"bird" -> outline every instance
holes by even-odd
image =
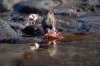
[[[36,24],[37,20],[41,17],[37,14],[30,14],[28,17],[28,23],[27,21],[26,26]]]

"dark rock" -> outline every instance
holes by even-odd
[[[17,37],[17,33],[9,26],[10,25],[5,22],[0,22],[0,40],[3,39],[7,39],[13,37]]]
[[[0,40],[7,39],[14,37],[19,37],[20,35],[21,34],[16,31],[15,32],[15,28],[20,29],[23,29],[24,27],[25,26],[15,23],[5,20],[0,19]],[[11,27],[15,27],[13,28]]]
[[[79,25],[78,26],[78,30],[80,31],[84,30],[88,32],[89,32],[89,28],[88,30],[86,23],[85,25],[84,21],[78,21]]]
[[[95,8],[91,7],[93,8],[90,8],[90,11],[93,12],[95,11]]]
[[[27,35],[32,35],[34,37],[35,36],[39,36],[43,35],[43,32],[41,28],[40,27],[36,27],[32,25],[28,26],[23,29],[22,30],[23,33]]]
[[[68,13],[64,12],[55,12],[55,15],[60,15],[65,16],[70,15]]]
[[[63,1],[61,0],[46,0],[48,1],[43,0],[33,1],[35,0],[30,0],[28,1],[21,1],[18,3],[14,4],[13,8],[16,12],[21,13],[27,13],[25,14],[29,13],[28,14],[32,13],[45,14],[49,11],[47,10],[50,10],[59,6],[61,6],[62,3],[63,5]]]
[[[35,7],[32,7],[25,5],[21,3],[18,3],[14,5],[13,8],[16,12],[21,13],[29,14],[34,13],[44,14],[48,12],[48,10],[43,8],[38,8],[34,6]]]
[[[0,5],[0,11],[1,13],[9,11],[1,4]]]
[[[20,16],[15,16],[17,17],[14,17],[10,20],[14,22],[21,21],[25,21],[25,19],[24,18]]]
[[[55,2],[55,3],[59,2],[59,5],[62,5],[63,3],[63,1],[61,0],[51,0]]]
[[[94,7],[100,8],[100,4],[99,4]]]

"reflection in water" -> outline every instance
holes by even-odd
[[[55,56],[57,52],[57,45],[52,45],[48,50],[49,54],[51,57],[55,57]]]
[[[32,51],[31,49],[31,52],[29,46],[30,48],[30,46],[26,44],[21,45],[17,44],[19,45],[4,45],[4,44],[0,46],[0,66],[100,66],[100,61],[99,56],[100,58],[100,51],[99,53],[100,47],[100,42],[92,42],[94,43],[88,42],[77,42],[73,43],[67,43],[63,44],[51,45],[40,45],[40,47],[36,50]]]
[[[23,51],[20,57],[15,57],[12,61],[10,66],[35,66],[33,65],[38,66],[38,65],[41,66],[41,63],[46,64],[46,66],[50,65],[46,62],[48,61],[49,62],[49,61],[52,62],[50,59],[55,58],[57,51],[57,45],[45,45],[43,46],[40,48],[39,48],[36,50],[27,51]],[[45,50],[45,47],[49,47],[47,48]],[[43,61],[46,60],[47,60],[47,61]],[[42,49],[43,49],[43,50],[42,51]]]
[[[0,47],[0,66],[100,66],[100,51],[99,53],[100,49],[100,42],[83,42],[75,41],[77,42],[65,42],[53,45],[43,44],[39,44],[39,48],[38,48],[35,50],[30,49],[30,45],[28,44],[16,45],[18,44],[11,45],[7,45],[9,44],[5,45],[3,43]],[[100,39],[99,35],[94,37],[93,35],[92,34],[92,38],[88,36],[88,37],[86,35],[86,39],[84,35],[84,39],[87,40],[87,38],[93,39],[91,40],[95,39],[95,37],[99,39],[97,40],[99,41]],[[65,37],[67,37],[71,36],[73,38],[79,37],[76,39],[78,39],[83,36],[76,35],[78,36],[73,35],[69,35]],[[36,46],[33,47],[38,47],[38,45],[36,42]],[[96,41],[97,39],[95,40],[93,41]]]
[[[46,49],[50,56],[53,57],[56,55],[57,49],[57,44],[47,45],[41,45],[37,43],[36,43],[32,46],[30,46],[31,51],[39,50],[39,48],[42,49],[40,48],[45,49]]]
[[[30,46],[30,48],[33,52],[34,51],[40,48],[46,49],[44,48],[46,48],[50,56],[53,57],[56,55],[57,50],[57,46],[56,42],[60,39],[62,38],[57,38],[49,36],[47,36],[43,39],[45,40],[41,43],[35,43],[34,45]]]
[[[30,46],[30,49],[33,51],[39,48],[40,45],[38,43],[34,43],[34,45]]]

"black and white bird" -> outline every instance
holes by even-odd
[[[28,17],[28,22],[27,20],[26,26],[32,25],[36,24],[36,21],[37,23],[40,18],[41,17],[37,14],[30,14]]]

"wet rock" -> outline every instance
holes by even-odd
[[[100,4],[97,4],[95,7],[100,9]]]
[[[30,43],[34,42],[34,39],[29,37],[22,37],[22,33],[17,32],[16,29],[21,29],[25,28],[23,25],[16,23],[4,20],[0,19],[0,43],[8,43],[17,44]]]
[[[16,37],[17,35],[17,33],[5,22],[0,22],[0,39],[7,39],[12,37]]]
[[[72,20],[68,21],[58,20],[57,23],[57,29],[58,31],[62,31],[62,33],[67,33],[65,32],[69,33],[67,32],[71,33],[80,32],[78,29],[78,26],[79,24],[77,20]],[[89,24],[86,24],[86,28],[88,25]],[[86,23],[86,22],[85,21],[85,23]]]
[[[21,34],[16,31],[15,29],[16,28],[21,29],[25,27],[19,24],[15,23],[5,20],[0,19],[0,40],[4,39],[8,39],[14,37],[19,37]],[[12,28],[12,26],[15,27],[15,28]]]
[[[21,1],[22,0],[2,0],[1,4],[2,2],[3,6],[7,7],[6,8],[6,9],[11,10],[12,10],[12,6],[17,3]]]
[[[62,20],[57,20],[57,26],[56,26],[58,31],[67,32],[71,31],[72,27],[73,26],[71,22],[66,21]]]
[[[11,10],[13,5],[20,2],[23,2],[23,4],[26,3],[28,3],[28,7],[29,5],[34,6],[34,2],[35,4],[36,5],[38,6],[39,4],[39,7],[44,7],[42,8],[46,7],[44,8],[50,8],[55,7],[62,4],[63,2],[63,0],[35,0],[37,1],[33,0],[2,0],[3,4],[9,9]]]
[[[1,3],[0,6],[0,13],[7,12],[8,11]]]
[[[30,35],[34,37],[35,36],[39,36],[43,35],[43,32],[41,27],[36,27],[32,25],[31,25],[29,26],[28,26],[23,29],[22,28],[22,32],[26,35]]]
[[[13,7],[14,11],[18,12],[19,13],[24,13],[29,14],[34,13],[38,13],[42,14],[44,11],[44,13],[48,11],[48,10],[40,8],[42,9],[39,8],[33,7],[32,7],[25,5],[21,3],[17,3],[19,4],[15,4]]]
[[[15,22],[20,21],[25,21],[24,17],[20,16],[16,16],[16,17],[11,18],[11,21]]]
[[[58,6],[60,1],[51,0],[47,0],[47,1],[42,0],[42,1],[35,2],[33,1],[24,1],[17,3],[13,6],[13,8],[16,12],[23,13],[35,13],[44,14],[48,12],[48,10],[52,10],[51,9]]]
[[[55,12],[55,15],[60,15],[65,16],[69,16],[69,14],[65,12]]]

